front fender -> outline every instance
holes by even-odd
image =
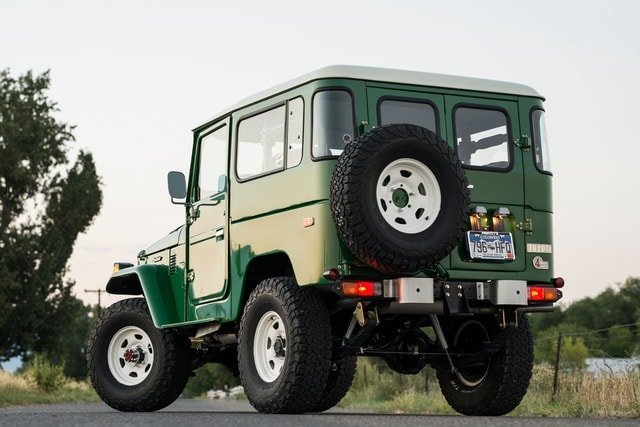
[[[173,285],[170,279],[168,266],[164,265],[146,264],[123,269],[113,274],[107,283],[106,290],[110,294],[138,295],[143,294],[147,302],[154,325],[158,328],[162,328],[166,325],[184,322],[184,292],[183,287]]]

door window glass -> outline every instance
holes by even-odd
[[[545,116],[544,111],[540,109],[535,109],[532,114],[532,131],[533,137],[534,155],[537,168],[541,171],[546,172],[551,172],[550,158],[546,127]]]
[[[436,112],[431,104],[415,101],[404,101],[388,99],[380,103],[380,125],[396,123],[403,124],[411,124],[423,127],[437,133],[436,118]]]
[[[355,133],[353,102],[350,93],[344,90],[325,90],[315,94],[313,100],[313,144],[312,153],[314,158],[328,157],[337,156],[342,153],[344,147],[354,139]]]
[[[284,163],[285,115],[286,107],[284,105],[243,120],[239,123],[238,134],[236,171],[239,180],[247,179],[258,175],[262,175],[276,170],[283,169]]]
[[[496,110],[467,107],[456,108],[454,117],[455,123],[456,145],[459,157],[463,165],[467,166],[500,169],[507,169],[510,165],[509,134],[507,118],[503,112]]]
[[[219,192],[219,180],[220,176],[226,175],[227,154],[228,140],[228,126],[224,126],[201,138],[200,145],[198,186],[199,188],[199,199],[203,199],[211,196]]]

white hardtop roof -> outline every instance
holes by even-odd
[[[216,115],[213,119],[217,118],[261,100],[309,82],[316,80],[330,78],[340,78],[415,85],[420,86],[468,90],[534,97],[544,99],[537,91],[528,86],[520,84],[493,80],[425,72],[373,67],[341,65],[331,65],[311,72],[265,90],[244,99]]]

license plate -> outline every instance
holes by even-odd
[[[515,250],[511,233],[507,232],[475,231],[467,231],[467,241],[471,258],[474,259],[497,260],[515,260]]]

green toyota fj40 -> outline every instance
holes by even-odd
[[[527,86],[496,81],[378,68],[332,65],[248,98],[194,129],[192,160],[188,176],[172,171],[168,178],[171,201],[185,206],[185,224],[138,254],[137,264],[117,263],[105,289],[112,294],[133,295],[106,308],[95,324],[88,341],[88,369],[94,387],[106,404],[123,411],[154,411],[169,405],[181,394],[190,374],[207,362],[223,363],[239,376],[249,402],[259,411],[270,413],[322,412],[336,405],[347,392],[353,380],[358,356],[378,356],[398,373],[415,374],[428,364],[436,370],[442,393],[456,412],[472,415],[502,415],[514,409],[525,395],[531,375],[533,357],[532,338],[525,312],[548,311],[561,296],[562,279],[553,276],[551,177],[542,96]]]

